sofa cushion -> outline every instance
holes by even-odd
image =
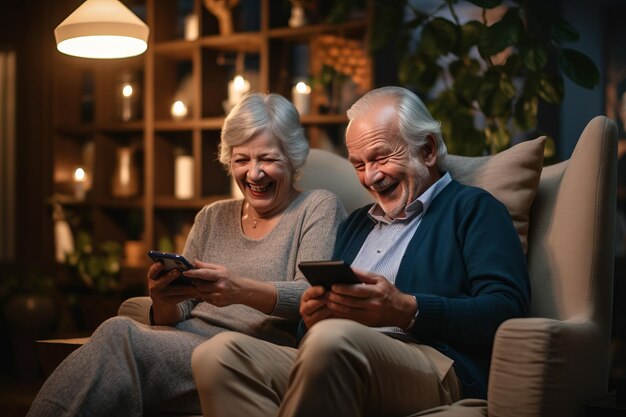
[[[461,183],[482,188],[489,192],[506,206],[510,214],[525,252],[527,252],[527,243],[529,220],[529,211],[535,196],[543,164],[545,137],[540,137],[533,140],[522,142],[493,156],[473,157],[466,157],[454,155],[447,155],[443,161],[442,168],[450,173],[453,178]]]

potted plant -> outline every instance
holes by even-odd
[[[599,72],[595,64],[585,55],[565,45],[580,38],[577,30],[539,1],[529,0],[511,0],[506,8],[502,0],[441,0],[439,4],[414,2],[406,0],[373,1],[373,22],[370,34],[370,48],[372,53],[393,42],[396,46],[396,57],[399,83],[417,91],[424,100],[434,117],[442,122],[442,130],[451,154],[476,155],[499,152],[509,146],[513,137],[536,136],[541,132],[537,125],[537,116],[540,103],[557,105],[562,102],[564,94],[563,74],[577,84],[586,88],[594,88],[599,83]],[[352,7],[362,6],[363,0],[337,0],[333,17],[336,21],[343,19]],[[463,20],[472,10],[477,17]],[[550,137],[547,148],[553,150],[554,145]]]
[[[92,331],[103,321],[110,317],[114,316],[121,301],[121,296],[119,292],[121,264],[123,250],[120,243],[110,240],[95,245],[90,234],[84,231],[76,232],[74,251],[67,254],[65,263],[69,271],[69,282],[64,287],[65,292],[68,296],[69,302],[77,311],[76,316],[78,327],[86,331]]]

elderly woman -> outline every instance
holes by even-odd
[[[197,215],[183,254],[198,268],[183,273],[193,282],[190,286],[169,285],[179,272],[162,273],[162,265],[156,263],[148,270],[148,286],[152,303],[151,316],[154,326],[143,325],[125,317],[115,317],[102,324],[86,344],[67,358],[48,379],[36,397],[28,416],[112,415],[141,416],[145,411],[201,413],[199,400],[194,385],[190,364],[193,348],[219,332],[233,330],[279,344],[294,346],[300,296],[309,285],[296,267],[300,261],[330,258],[338,224],[346,217],[345,211],[333,193],[321,190],[302,192],[294,188],[294,181],[308,154],[309,147],[300,125],[297,111],[289,101],[279,95],[249,94],[235,107],[226,119],[221,133],[220,160],[234,178],[243,194],[243,199],[220,201],[203,208]]]

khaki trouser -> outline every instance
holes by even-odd
[[[333,319],[317,323],[307,334],[299,349],[279,346],[238,333],[223,333],[197,347],[192,356],[192,368],[204,415],[237,417],[262,416],[402,416],[441,405],[450,404],[460,398],[459,384],[450,359],[428,346],[403,342],[380,333],[353,321]]]

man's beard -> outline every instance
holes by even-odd
[[[388,207],[387,204],[379,204],[388,218],[395,219],[405,212],[406,208],[413,201],[409,201],[410,195],[410,191],[414,191],[413,199],[418,198],[417,191],[422,183],[423,184],[428,182],[430,176],[430,172],[425,164],[419,162],[419,160],[414,160],[413,166],[414,178],[413,182],[406,181],[401,184],[402,188],[402,194],[397,204],[392,207]],[[413,186],[413,190],[409,189]]]

